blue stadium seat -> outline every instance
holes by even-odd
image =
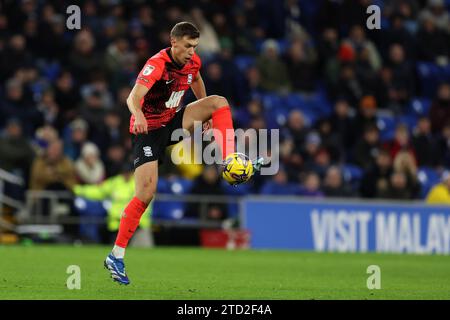
[[[152,218],[159,219],[174,220],[183,218],[184,214],[185,207],[183,202],[158,201],[157,196],[154,203]]]
[[[283,107],[284,105],[283,99],[278,95],[276,94],[270,93],[266,93],[268,94],[263,94],[261,97],[261,99],[264,109],[268,110],[273,109],[279,107]]]
[[[255,64],[255,58],[254,56],[244,55],[237,55],[236,57],[235,55],[234,61],[236,65],[240,72],[244,72],[249,68]]]
[[[431,100],[427,98],[418,97],[414,97],[408,105],[406,112],[409,115],[421,116],[425,116],[428,115],[430,107],[431,107]]]
[[[423,95],[429,98],[435,97],[434,96],[437,88],[440,83],[450,81],[450,66],[448,65],[444,67],[439,66],[431,62],[417,62],[417,69]]]
[[[417,124],[419,118],[414,115],[403,115],[399,117],[398,118],[398,123],[402,123],[407,125],[410,133],[412,133]]]
[[[168,183],[169,193],[174,194],[185,194],[189,193],[193,183],[193,181],[191,180],[180,178],[176,178],[178,179],[169,180]]]
[[[420,196],[423,200],[424,199],[430,190],[435,184],[439,183],[440,179],[438,172],[432,168],[428,167],[420,167],[417,174],[417,177],[421,185],[421,189]]]
[[[160,219],[179,219],[183,218],[185,210],[185,203],[182,201],[158,201],[158,197],[156,197],[155,200],[153,212],[153,217]],[[172,179],[168,179],[160,178],[158,181],[158,192],[176,195],[188,194],[193,182],[191,180],[180,178]]]
[[[393,139],[397,122],[395,118],[396,117],[385,115],[381,115],[377,116],[377,126],[380,132],[380,141],[385,142]]]
[[[272,181],[267,181],[261,188],[260,194],[265,195],[294,195],[298,194],[300,186],[298,184],[290,183],[285,185],[281,185],[276,183]]]
[[[359,166],[351,164],[345,164],[342,168],[342,172],[343,178],[346,183],[350,184],[353,190],[357,190],[359,186],[362,179],[364,173],[363,170]]]
[[[101,242],[101,237],[99,231],[98,224],[90,223],[89,219],[95,218],[99,219],[106,218],[107,212],[103,201],[94,201],[79,197],[74,199],[74,206],[76,209],[80,218],[80,223],[79,228],[80,234],[84,239],[88,239],[95,242]]]

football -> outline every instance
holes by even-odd
[[[231,185],[237,185],[246,182],[250,179],[253,174],[253,165],[251,160],[245,155],[241,153],[232,153],[225,158],[224,164],[224,168],[222,174],[223,178]]]

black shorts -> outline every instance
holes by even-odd
[[[182,121],[185,108],[181,108],[175,115],[173,119],[169,121],[166,125],[157,129],[148,131],[148,134],[140,134],[132,136],[132,142],[134,167],[135,169],[145,163],[158,160],[160,164],[164,162],[164,159],[166,147],[177,143],[182,140],[182,136],[176,141],[172,141],[171,137],[174,130],[182,128]]]

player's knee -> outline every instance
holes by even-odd
[[[212,96],[213,100],[213,109],[216,110],[222,107],[226,106],[230,105],[229,104],[226,98],[222,96],[216,95],[214,95]]]

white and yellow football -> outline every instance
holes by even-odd
[[[227,156],[224,162],[224,168],[222,174],[223,178],[231,185],[236,185],[247,182],[253,174],[253,165],[251,160],[245,155],[241,153],[232,153]]]

